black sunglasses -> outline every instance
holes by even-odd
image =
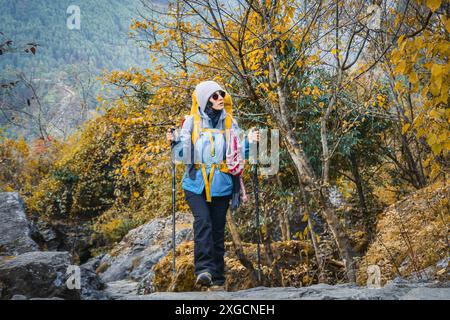
[[[217,93],[215,93],[211,96],[213,100],[218,100],[219,96]],[[219,91],[221,96],[223,97],[221,98],[225,98],[226,93],[223,91]]]

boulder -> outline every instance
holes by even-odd
[[[28,252],[40,250],[38,246],[30,236],[30,226],[27,218],[25,214],[25,210],[23,201],[19,196],[18,192],[2,192],[0,195],[0,255],[9,255],[13,256]]]
[[[97,269],[101,278],[105,283],[114,282],[120,280],[130,280],[138,282],[144,279],[149,280],[149,275],[152,276],[152,268],[157,263],[172,250],[172,216],[163,218],[157,218],[137,228],[130,231],[122,240],[110,253],[103,256]],[[188,213],[177,213],[176,218],[177,224],[175,241],[177,245],[186,240],[192,240],[193,236],[192,228],[193,216]]]
[[[14,296],[21,295],[33,298],[52,298],[56,297],[66,299],[80,299],[80,290],[75,289],[71,290],[67,287],[66,282],[69,276],[66,272],[68,267],[71,263],[71,255],[67,252],[44,252],[38,251],[25,253],[11,259],[3,259],[0,263],[0,299],[10,299]]]
[[[111,298],[108,293],[104,291],[106,287],[102,280],[98,276],[95,270],[82,266],[80,267],[81,277],[81,290],[80,294],[82,300],[108,300]]]
[[[44,251],[67,251],[71,252],[74,260],[79,263],[84,263],[91,257],[90,248],[96,245],[92,243],[91,238],[92,231],[90,221],[79,217],[74,220],[69,219],[66,217],[54,217],[44,220],[40,217],[36,215],[31,216],[32,230],[32,237]]]

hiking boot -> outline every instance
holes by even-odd
[[[208,272],[201,272],[197,277],[196,281],[196,285],[203,286],[208,286],[208,287],[212,285],[212,277],[210,273]]]

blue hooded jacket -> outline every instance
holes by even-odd
[[[195,163],[206,163],[206,175],[209,177],[212,163],[220,163],[225,160],[226,150],[226,144],[225,133],[217,132],[212,131],[210,137],[210,132],[201,132],[194,146],[192,144],[192,132],[194,124],[194,116],[187,116],[183,124],[180,135],[174,140],[177,144],[174,149],[175,155],[178,159],[183,159],[184,153],[191,153],[191,162],[195,158]],[[223,90],[214,81],[208,81],[211,85],[205,90],[196,90],[199,103],[198,111],[201,119],[201,127],[210,129],[225,130],[225,125],[226,111],[224,107],[215,128],[212,127],[212,122],[208,115],[204,112],[207,101],[211,94],[219,90]],[[239,193],[238,178],[215,168],[210,188],[211,193],[211,197],[230,195],[234,193]],[[200,169],[195,169],[193,163],[188,163],[182,181],[182,188],[197,194],[201,194],[205,187],[204,179]],[[249,150],[249,143],[247,137],[242,145],[244,149],[244,157],[248,160]],[[234,120],[232,124],[232,129],[237,130],[241,130]],[[211,147],[213,146],[214,151],[212,156]],[[232,196],[238,198],[239,194]],[[211,137],[213,144],[211,146]]]

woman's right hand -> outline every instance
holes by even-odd
[[[168,128],[166,135],[167,140],[170,142],[174,140],[174,135],[172,131],[175,128]]]

